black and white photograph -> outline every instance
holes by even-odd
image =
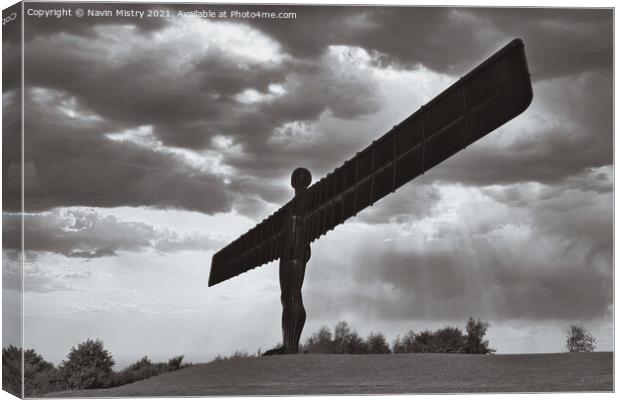
[[[605,392],[614,392],[614,7],[435,6],[412,4],[267,4],[219,3],[2,1],[2,390],[18,397],[193,397]]]

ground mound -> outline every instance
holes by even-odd
[[[226,360],[200,364],[116,388],[55,393],[48,397],[182,396],[337,394],[380,394],[486,392],[604,391],[613,391],[613,353],[609,352],[578,353],[503,355],[411,354],[364,355],[291,355]]]

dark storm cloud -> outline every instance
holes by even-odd
[[[3,31],[2,60],[3,58],[2,67],[2,90],[4,94],[12,90],[19,89],[20,85],[21,69],[21,49],[19,40],[16,40],[14,32],[7,32]]]
[[[613,18],[611,10],[542,8],[440,8],[406,7],[303,7],[289,8],[297,11],[298,17],[293,25],[266,20],[252,22],[260,29],[277,39],[289,53],[303,57],[312,57],[321,53],[327,44],[338,44],[358,46],[383,54],[383,62],[409,67],[420,64],[435,71],[452,74],[463,74],[502,45],[516,37],[523,38],[527,46],[533,78],[537,80],[576,74],[591,70],[605,69],[610,70],[612,63],[612,40]]]
[[[459,255],[451,252],[420,256],[400,257],[386,254],[374,264],[380,272],[376,278],[385,283],[393,285],[400,296],[394,303],[380,299],[373,309],[379,314],[389,318],[460,318],[476,313],[492,319],[519,318],[543,319],[548,318],[586,319],[605,315],[611,302],[613,287],[609,275],[597,273],[591,266],[552,259],[547,263],[524,266],[523,255],[513,255],[496,254],[488,258],[478,257],[476,266],[467,265]],[[472,277],[484,283],[479,287],[467,281]],[[481,247],[475,246],[475,251],[481,251]],[[428,304],[429,300],[441,304]],[[486,287],[485,282],[491,283]]]
[[[18,207],[21,181],[20,160],[19,156],[21,147],[21,103],[20,99],[21,89],[21,49],[20,45],[21,33],[20,17],[2,27],[3,31],[2,38],[2,111],[3,115],[2,122],[2,171],[3,209],[13,209]],[[3,11],[3,15],[7,17],[13,12],[20,13],[18,4]]]
[[[302,57],[314,57],[323,52],[328,45],[339,45],[358,46],[385,55],[383,61],[411,67],[420,64],[440,72],[454,72],[457,62],[462,69],[462,63],[474,62],[486,53],[477,40],[475,26],[454,17],[452,8],[392,7],[335,7],[298,7],[293,9],[299,14],[294,24],[279,24],[273,21],[261,21],[253,22],[257,27],[275,38],[292,54]]]
[[[495,132],[488,138],[473,145],[429,173],[434,179],[478,185],[504,184],[533,181],[547,183],[554,183],[583,173],[590,169],[613,164],[612,78],[608,73],[585,74],[578,79],[564,79],[535,85],[535,103],[525,115],[531,115],[529,121],[521,117]],[[498,137],[509,132],[512,140],[503,142]],[[588,185],[585,180],[581,184]]]
[[[124,221],[112,216],[103,216],[94,211],[86,209],[65,209],[65,211],[56,210],[40,214],[27,214],[24,218],[24,241],[26,250],[36,256],[36,252],[49,252],[77,258],[95,258],[113,256],[119,251],[138,252],[151,249],[168,253],[184,250],[203,250],[222,246],[219,241],[203,234],[196,233],[180,234],[171,230],[157,229],[144,223]],[[4,250],[20,249],[19,242],[20,217],[16,214],[5,214],[3,224]]]
[[[79,102],[104,118],[134,126],[152,124],[164,144],[188,148],[204,148],[209,146],[211,136],[219,132],[225,132],[236,138],[251,143],[262,142],[271,135],[274,128],[288,121],[315,120],[322,111],[329,109],[337,116],[351,118],[376,111],[379,105],[373,100],[373,86],[364,80],[364,76],[351,76],[315,63],[294,61],[277,64],[260,61],[241,61],[236,57],[221,49],[208,49],[198,60],[179,65],[177,70],[169,70],[161,53],[162,48],[152,45],[150,49],[137,48],[130,58],[114,63],[104,53],[107,47],[103,38],[98,38],[97,49],[91,42],[75,37],[63,38],[55,36],[31,41],[26,47],[27,66],[26,73],[30,85],[63,90],[78,98]],[[254,89],[264,94],[271,83],[285,83],[289,92],[272,103],[256,106],[244,106],[233,98],[246,89]],[[176,75],[176,79],[166,74]]]
[[[302,141],[273,141],[276,135],[290,135],[291,123],[312,126],[325,112],[340,120],[368,119],[383,109],[378,77],[335,58],[332,45],[358,46],[369,51],[371,64],[415,68],[419,65],[445,74],[462,74],[516,35],[524,38],[534,79],[558,78],[584,80],[579,89],[593,94],[588,101],[569,102],[559,89],[544,101],[559,101],[564,107],[547,111],[563,113],[567,121],[560,126],[529,127],[531,134],[493,151],[477,145],[432,172],[434,179],[484,185],[520,181],[552,182],[611,162],[610,142],[610,11],[604,10],[427,8],[417,7],[342,7],[246,6],[253,10],[270,9],[298,13],[296,20],[226,20],[227,26],[252,26],[276,41],[281,60],[246,59],[223,46],[186,43],[187,48],[177,49],[178,43],[166,42],[166,29],[174,29],[173,19],[132,29],[130,20],[102,18],[85,23],[73,18],[66,27],[58,21],[32,21],[29,26],[26,73],[28,85],[57,90],[103,120],[97,128],[60,123],[64,117],[43,109],[47,119],[32,122],[31,147],[26,150],[35,187],[30,192],[30,206],[40,210],[63,205],[146,205],[214,212],[231,210],[233,200],[254,193],[266,202],[281,203],[288,197],[287,187],[283,187],[294,164],[309,166],[318,178],[368,144],[366,140],[337,134],[327,126]],[[112,143],[102,135],[105,131],[132,129],[151,125],[153,135],[164,146],[183,149],[220,151],[222,165],[234,167],[227,186],[216,176],[199,173],[173,158],[128,142]],[[285,91],[269,101],[245,103],[238,98],[249,89],[261,96],[272,96],[272,84]],[[213,144],[216,137],[225,137],[237,150],[220,149]],[[259,204],[252,200],[240,208],[256,210]],[[535,101],[545,93],[536,85]],[[193,10],[191,5],[171,9]],[[571,135],[559,134],[567,127]],[[115,32],[104,30],[113,24]],[[53,134],[64,131],[62,138]]]
[[[589,71],[611,71],[613,50],[613,11],[609,9],[558,9],[522,8],[518,9],[499,8],[474,10],[468,12],[477,18],[475,23],[492,27],[505,36],[521,37],[526,44],[530,68],[534,80],[548,79],[579,74]]]
[[[591,70],[611,68],[613,18],[611,9],[516,8],[416,7],[340,6],[244,5],[234,6],[208,5],[212,11],[232,10],[282,12],[296,12],[296,18],[280,20],[258,19],[253,20],[229,19],[225,21],[253,26],[277,40],[287,53],[302,59],[311,59],[321,55],[329,45],[359,46],[382,55],[381,62],[410,67],[420,64],[435,71],[452,74],[462,74],[498,47],[519,36],[524,39],[531,57],[530,64],[536,80],[582,73]],[[148,18],[140,20],[120,17],[100,18],[86,16],[82,19],[45,19],[27,18],[27,35],[47,35],[59,32],[94,36],[96,26],[121,24],[135,26],[140,34],[147,35],[166,27],[166,18]],[[88,9],[99,10],[113,10],[126,8],[120,4],[88,4]],[[176,14],[177,10],[192,11],[197,8],[192,5],[161,5],[160,9],[167,9]],[[136,4],[132,8],[142,10],[153,7]],[[53,7],[43,3],[36,6],[42,9]],[[68,4],[68,8],[76,8],[74,4]]]
[[[384,285],[392,285],[392,289],[374,290],[368,289],[367,282],[353,281],[359,288],[352,292],[334,291],[329,301],[332,305],[324,303],[318,293],[306,293],[320,309],[335,311],[333,305],[338,304],[338,314],[359,313],[361,309],[368,315],[397,320],[414,319],[462,319],[474,314],[487,319],[541,319],[556,318],[573,320],[578,319],[584,320],[606,315],[612,299],[613,284],[609,276],[601,275],[581,265],[536,265],[534,269],[523,270],[523,260],[498,255],[494,258],[482,260],[474,267],[464,264],[461,258],[454,254],[439,254],[420,256],[400,257],[390,254],[372,264],[374,270],[380,272],[372,275],[373,282],[380,282]],[[366,258],[361,266],[369,264],[370,259]],[[482,284],[472,283],[471,280],[479,280]]]
[[[180,162],[175,156],[156,152],[130,143],[116,142],[108,139],[102,134],[113,129],[115,125],[96,120],[84,121],[64,115],[59,110],[63,102],[71,97],[64,94],[42,90],[28,92],[26,110],[29,115],[25,127],[26,136],[25,143],[26,148],[24,168],[25,190],[25,209],[30,212],[44,210],[62,206],[92,206],[103,207],[148,205],[158,208],[177,208],[211,213],[229,210],[232,197],[219,178],[196,170]]]
[[[194,134],[187,129],[190,122],[218,119],[233,105],[227,97],[220,100],[218,91],[204,86],[203,78],[208,73],[214,80],[223,74],[232,74],[226,65],[219,65],[209,72],[196,69],[189,65],[179,65],[184,71],[182,79],[173,79],[165,73],[180,75],[179,71],[170,71],[159,52],[162,48],[139,49],[140,43],[147,43],[148,39],[136,42],[136,48],[128,45],[135,53],[115,63],[104,52],[107,48],[104,38],[97,37],[97,49],[93,49],[92,43],[82,38],[63,39],[56,36],[33,41],[26,46],[26,56],[29,61],[25,71],[30,86],[61,90],[77,97],[80,104],[105,119],[130,126],[136,126],[148,124],[163,125],[163,139],[169,138],[167,125],[180,125],[180,131],[175,133],[182,138]],[[204,147],[209,136],[207,131],[202,134],[203,138],[196,147]],[[222,84],[230,94],[234,89]],[[197,125],[198,130],[205,127]],[[189,144],[197,140],[190,139]]]
[[[514,37],[524,37],[534,82],[546,79],[551,83],[535,84],[535,101],[555,117],[560,116],[561,122],[555,126],[529,125],[527,134],[506,145],[499,147],[473,146],[453,160],[430,173],[435,179],[485,185],[521,181],[556,182],[590,168],[612,163],[611,141],[612,129],[611,55],[612,17],[610,10],[526,9],[377,8],[334,8],[327,9],[299,10],[301,24],[293,26],[266,21],[256,21],[256,26],[276,38],[290,52],[300,57],[315,56],[325,50],[324,43],[358,45],[370,51],[378,51],[402,66],[420,64],[436,71],[453,74],[463,74],[482,59]],[[317,142],[305,145],[305,150],[317,155],[319,171],[353,149],[361,147],[364,143],[330,145]],[[317,35],[304,34],[316,20],[324,21]],[[287,148],[287,154],[303,160],[303,154]],[[278,163],[276,154],[270,164]]]
[[[165,26],[167,21],[163,18],[145,18],[141,19],[116,15],[116,9],[128,9],[127,5],[99,4],[94,2],[78,3],[52,3],[39,2],[27,4],[24,8],[26,12],[25,17],[25,40],[29,41],[39,36],[44,36],[53,34],[64,33],[95,38],[97,26],[114,25],[125,25],[134,27],[139,34],[147,35]],[[28,10],[53,10],[61,8],[72,10],[73,16],[78,8],[82,8],[86,12],[82,18],[58,18],[53,16],[45,18],[38,17]],[[130,8],[137,11],[144,11],[156,8],[152,5],[142,5],[138,3],[133,3]],[[101,17],[96,14],[105,10],[112,10],[112,16]],[[92,10],[94,14],[89,14],[87,10]]]
[[[273,138],[276,128],[283,137],[294,137],[293,131],[299,127],[313,129],[312,123],[324,112],[329,111],[335,118],[348,119],[355,119],[376,113],[380,108],[381,96],[378,92],[376,82],[366,73],[357,74],[345,68],[337,71],[329,70],[329,66],[324,65],[318,67],[293,69],[287,78],[287,93],[268,103],[262,104],[256,108],[255,112],[246,115],[247,119],[228,131],[241,133],[236,139],[244,145],[245,153],[227,157],[226,162],[242,171],[246,171],[264,177],[286,177],[294,166],[291,162],[306,166],[317,172],[316,180],[327,172],[326,166],[342,163],[347,155],[353,156],[360,145],[359,141],[333,136],[326,126],[325,131],[310,132],[311,138],[296,145],[295,140],[288,140],[286,144],[280,144],[268,139]],[[288,125],[295,122],[295,127]]]
[[[31,160],[32,181],[41,184],[29,192],[28,204],[36,210],[65,205],[113,206],[118,205],[145,205],[182,208],[210,212],[228,210],[228,190],[216,179],[178,165],[171,158],[149,152],[127,143],[115,144],[101,137],[105,129],[133,128],[146,125],[152,126],[154,136],[167,146],[200,150],[210,148],[214,135],[223,134],[244,150],[240,157],[225,157],[224,161],[238,169],[238,188],[246,175],[278,176],[284,165],[290,169],[286,154],[267,142],[277,127],[292,121],[314,120],[327,109],[341,118],[353,118],[377,111],[378,105],[372,83],[348,71],[332,70],[330,65],[303,61],[287,61],[280,64],[239,59],[217,48],[211,49],[195,61],[178,65],[183,71],[170,70],[169,59],[161,56],[159,47],[135,49],[130,58],[112,61],[106,51],[114,53],[103,38],[97,42],[77,36],[36,37],[26,45],[26,56],[29,61],[26,72],[30,86],[57,90],[84,110],[104,119],[105,123],[79,126],[64,125],[67,116],[26,104],[29,115],[27,158]],[[267,95],[271,83],[281,83],[287,92],[273,102],[246,105],[234,98],[248,88]],[[123,188],[123,195],[118,194],[115,184]],[[167,72],[180,78],[172,79]]]
[[[19,208],[21,203],[21,161],[20,156],[22,143],[21,138],[20,91],[16,90],[11,90],[3,93],[2,108],[3,115],[2,124],[2,187],[3,210],[14,210]]]

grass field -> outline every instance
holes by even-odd
[[[54,393],[50,397],[172,396],[255,395],[337,394],[367,394],[489,392],[601,391],[613,391],[613,353],[608,352],[592,353],[575,353],[508,355],[392,354],[386,355],[304,355],[264,357],[218,361],[196,365],[117,388]]]

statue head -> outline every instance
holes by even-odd
[[[309,170],[305,168],[299,167],[294,170],[291,177],[291,185],[295,190],[296,194],[304,191],[310,184],[312,180],[311,174]]]

